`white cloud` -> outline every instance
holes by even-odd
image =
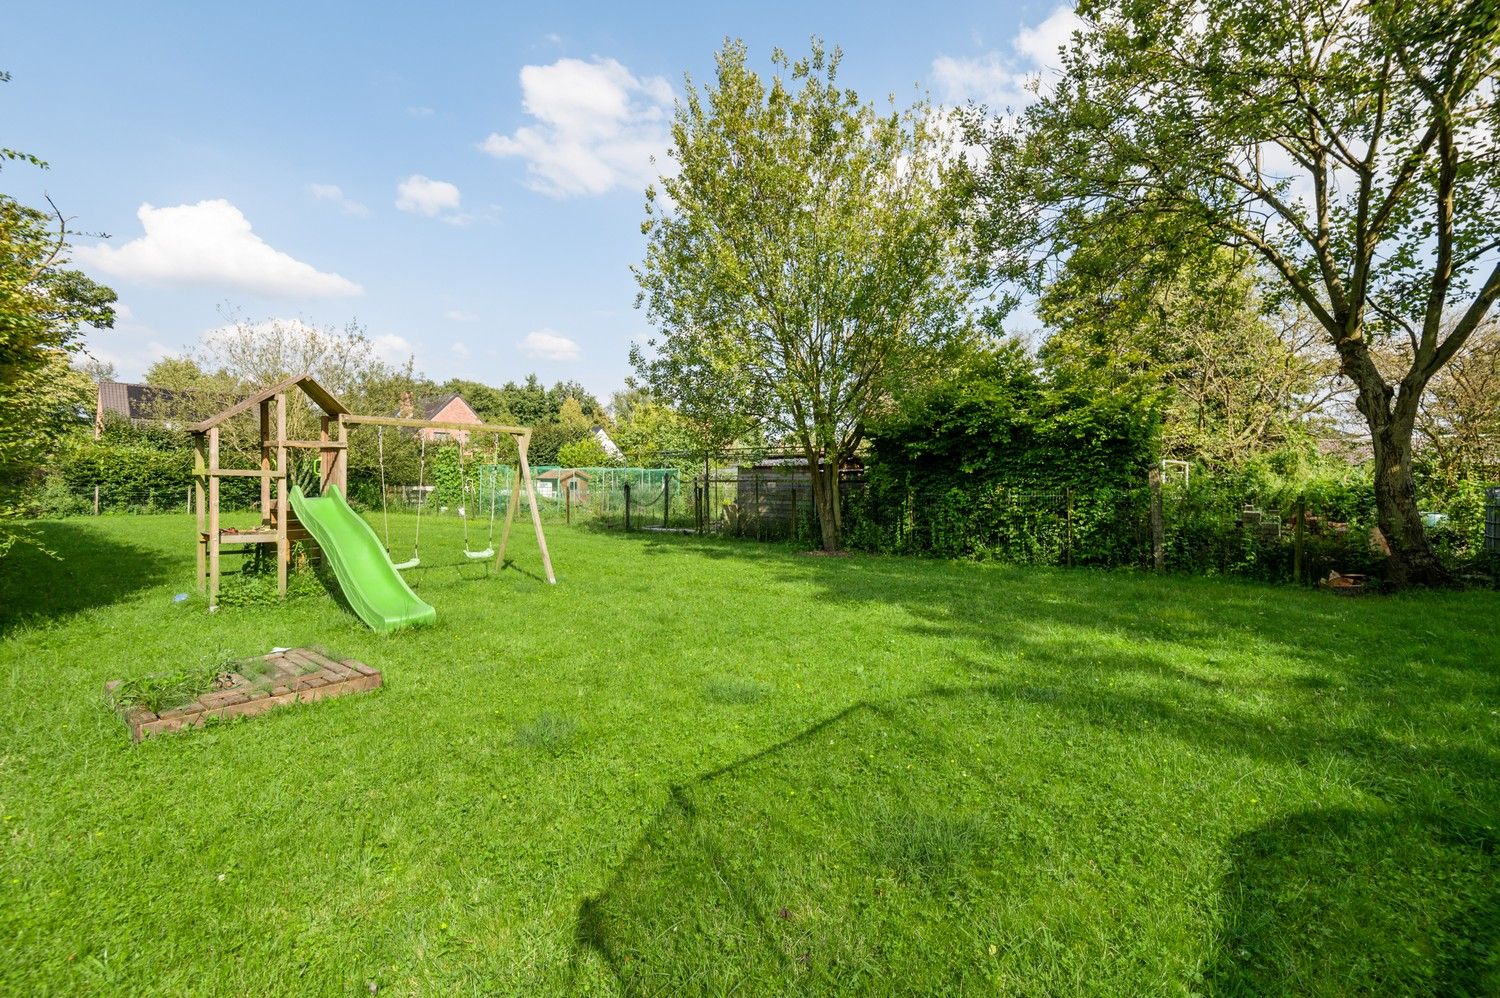
[[[406,108],[406,113],[414,117],[427,117],[435,114],[435,109],[427,106],[411,106]]]
[[[566,57],[548,65],[527,65],[520,72],[524,108],[536,121],[507,135],[492,132],[480,147],[497,158],[518,157],[526,162],[529,188],[556,198],[603,194],[619,186],[644,188],[659,173],[650,160],[669,147],[667,124],[673,90],[663,77],[637,77],[616,60],[595,57],[591,62]]]
[[[1085,22],[1068,6],[1059,6],[1037,27],[1022,27],[1013,40],[1013,45],[1018,54],[1027,60],[1037,69],[1061,69],[1061,51],[1069,45],[1073,33],[1085,28]]]
[[[470,350],[466,343],[460,341],[456,341],[450,345],[450,352],[461,358],[466,358],[470,356]]]
[[[977,57],[938,56],[932,63],[932,78],[941,99],[948,103],[959,104],[974,100],[993,108],[1014,107],[1027,102],[1029,98],[1025,91],[1026,73],[1017,71],[1009,61],[1002,59],[998,53],[991,52]]]
[[[398,183],[396,206],[400,210],[432,217],[444,211],[454,211],[459,208],[461,199],[460,189],[451,183],[431,179],[423,175],[415,174]]]
[[[414,357],[414,347],[409,341],[400,336],[392,334],[386,334],[372,337],[371,345],[377,355],[386,362],[393,365],[403,364],[410,358]]]
[[[940,56],[933,60],[931,74],[940,98],[950,103],[963,103],[973,99],[994,109],[1022,107],[1033,100],[1038,83],[1055,74],[1061,67],[1061,50],[1069,44],[1073,32],[1085,28],[1085,22],[1067,5],[1057,6],[1039,25],[1022,27],[1010,41],[1009,52],[991,51],[975,56]]]
[[[528,357],[556,361],[576,360],[580,355],[580,349],[576,342],[552,330],[545,329],[528,333],[521,344],[521,349]]]
[[[338,185],[313,183],[308,186],[308,191],[316,199],[328,201],[336,204],[347,214],[360,217],[369,216],[369,210],[367,206],[346,196]]]
[[[452,309],[444,312],[444,317],[451,321],[465,323],[471,323],[478,322],[480,317],[477,313],[459,309]]]
[[[75,248],[74,257],[80,264],[113,277],[153,284],[213,286],[243,290],[274,297],[313,298],[359,295],[364,289],[338,274],[323,272],[271,247],[255,234],[248,219],[229,200],[217,199],[163,208],[143,203],[137,213],[145,234],[116,248],[103,243]]]

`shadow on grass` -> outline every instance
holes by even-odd
[[[1492,813],[1436,814],[1409,807],[1299,811],[1227,837],[1191,874],[1173,868],[1222,818],[1212,785],[1173,803],[1172,817],[1136,799],[1154,791],[1154,774],[1124,772],[1072,748],[1072,737],[1051,732],[1026,761],[997,754],[958,757],[964,746],[982,745],[990,732],[1073,711],[1067,690],[938,689],[883,704],[858,703],[760,752],[670,790],[669,799],[601,892],[580,904],[574,934],[579,951],[597,953],[627,994],[962,993],[1011,988],[1034,994],[1074,990],[1080,980],[1099,992],[1150,993],[1166,979],[1213,994],[1492,994],[1500,980],[1500,867]],[[1191,757],[1234,778],[1240,744],[1210,748],[1205,737]],[[1128,735],[1110,735],[1104,752],[1127,752]]]
[[[20,627],[45,623],[123,601],[138,591],[160,585],[181,571],[181,563],[159,550],[121,542],[79,519],[26,524],[26,529],[43,548],[57,555],[53,557],[31,544],[19,543],[0,562],[0,637]],[[184,586],[191,587],[190,577]]]
[[[1340,808],[1297,812],[1235,838],[1230,850],[1232,866],[1219,888],[1229,905],[1220,946],[1204,977],[1211,995],[1391,993],[1476,996],[1500,994],[1500,867],[1495,829],[1469,824],[1451,814],[1381,813]]]
[[[1467,635],[1422,602],[1334,603],[1300,591],[1085,571],[983,570],[874,558],[833,562],[752,548],[746,561],[771,562],[787,581],[817,584],[820,598],[850,608],[893,603],[907,612],[911,634],[971,639],[983,656],[955,658],[952,683],[886,702],[859,702],[764,750],[671,790],[669,799],[601,892],[579,906],[575,943],[603,959],[626,993],[957,992],[979,990],[1147,992],[1173,985],[1217,994],[1326,993],[1488,994],[1500,991],[1500,761],[1490,740],[1451,727],[1450,706],[1490,702],[1500,688],[1483,627]],[[1251,771],[1316,796],[1341,787],[1371,803],[1283,811],[1252,805],[1238,782]],[[739,547],[719,541],[650,539],[643,552],[741,558]],[[1186,766],[1182,795],[1163,805],[1160,785],[1173,764]]]

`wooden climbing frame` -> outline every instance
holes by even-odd
[[[289,508],[290,449],[315,449],[319,451],[321,487],[338,486],[341,492],[347,492],[347,431],[341,420],[349,411],[338,399],[304,374],[262,390],[192,427],[195,455],[194,492],[197,521],[197,578],[199,591],[207,592],[210,612],[217,608],[221,572],[220,565],[223,544],[275,544],[279,594],[285,595],[293,542],[312,542]],[[259,477],[260,483],[261,529],[249,531],[224,530],[220,523],[220,479],[226,477]],[[260,465],[255,469],[225,468],[220,465],[220,434],[223,423],[258,408]],[[320,438],[316,441],[287,439],[287,397],[292,390],[301,390],[321,412]]]
[[[368,425],[510,435],[516,440],[519,458],[495,562],[496,568],[502,568],[522,486],[527,490],[535,532],[548,583],[556,581],[537,506],[527,454],[532,433],[531,428],[481,423],[474,424],[352,414],[345,405],[306,375],[299,375],[264,389],[190,428],[194,442],[194,495],[197,520],[197,588],[208,595],[210,611],[217,609],[223,544],[275,544],[278,592],[286,595],[288,567],[294,542],[314,543],[289,506],[290,450],[308,449],[320,452],[320,488],[335,486],[347,496],[349,426]],[[220,523],[220,479],[227,477],[255,477],[260,479],[261,528],[248,531],[225,530]],[[220,428],[226,421],[257,409],[259,418],[260,459],[258,468],[225,468],[220,465]],[[287,438],[287,397],[298,389],[321,411],[319,440],[296,440]]]

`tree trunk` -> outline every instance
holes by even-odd
[[[807,455],[813,492],[814,504],[818,517],[822,550],[832,552],[840,549],[839,483],[837,460],[820,461],[819,456],[811,452]]]
[[[1365,418],[1371,434],[1374,462],[1374,496],[1376,503],[1377,524],[1389,549],[1387,568],[1390,583],[1397,588],[1415,585],[1440,586],[1452,584],[1452,580],[1429,545],[1418,507],[1412,469],[1413,435],[1418,404],[1426,383],[1411,374],[1402,383],[1399,397],[1378,372],[1362,336],[1351,334],[1336,340],[1343,373],[1353,381],[1357,389],[1356,407]],[[1340,317],[1351,328],[1360,328]]]
[[[1370,420],[1374,453],[1374,489],[1378,525],[1389,547],[1388,569],[1391,583],[1398,588],[1415,585],[1438,586],[1451,584],[1451,578],[1434,553],[1428,541],[1418,506],[1412,472],[1412,425],[1408,420],[1394,419],[1377,428],[1374,424],[1379,420]]]

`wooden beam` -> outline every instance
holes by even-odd
[[[266,472],[262,469],[252,469],[222,468],[216,470],[211,473],[214,477],[262,477]],[[270,477],[275,477],[277,473],[273,470]]]
[[[207,592],[207,551],[208,543],[206,535],[205,485],[207,469],[206,438],[203,433],[195,433],[193,437],[194,455],[194,483],[193,487],[197,529],[199,537],[196,548],[197,589],[201,592]]]
[[[220,584],[220,489],[218,472],[220,436],[218,426],[208,429],[208,460],[207,471],[208,497],[207,530],[209,535],[208,546],[208,595],[210,612],[216,611]]]
[[[505,560],[505,556],[516,510],[518,506],[522,484],[520,466],[519,461],[514,472],[513,480],[502,530],[502,535],[495,563],[496,570],[503,569]]]
[[[530,431],[528,430],[517,440],[519,464],[529,499],[533,524],[548,582],[555,585],[556,581],[542,526],[531,477],[527,454],[529,447]]]
[[[337,431],[338,441],[341,445],[341,450],[334,453],[334,459],[335,469],[332,483],[337,485],[341,494],[347,497],[348,445],[348,428],[340,418]]]
[[[283,440],[277,442],[279,446],[291,448],[314,450],[326,450],[331,451],[347,446],[346,444],[333,441],[319,440]]]
[[[287,411],[286,396],[284,392],[275,395],[276,415],[276,438],[277,442],[276,463],[279,473],[277,480],[277,516],[276,520],[277,542],[277,578],[279,595],[285,597],[287,590],[287,569],[290,558],[290,548],[287,536],[288,505],[287,482],[288,459],[285,446]]]
[[[286,392],[293,388],[299,388],[329,416],[341,416],[347,414],[347,408],[306,374],[300,374],[277,384],[265,388],[217,414],[190,427],[192,431],[203,432],[249,410],[264,401],[279,397],[284,405]],[[279,436],[284,436],[284,430]]]
[[[529,437],[532,429],[524,427],[484,423],[463,423],[390,417],[384,417],[353,415],[344,415],[340,420],[347,424],[396,427],[443,429],[471,433],[504,433],[519,438],[523,436]]]
[[[269,402],[263,401],[259,404],[260,462],[260,501],[259,510],[263,523],[269,523],[271,518],[270,498],[271,500],[270,473],[271,458],[270,447],[271,431]]]
[[[320,420],[319,443],[319,488],[320,494],[325,493],[329,485],[335,464],[337,460],[337,449],[330,449],[332,443],[330,439],[330,418],[325,414]]]

